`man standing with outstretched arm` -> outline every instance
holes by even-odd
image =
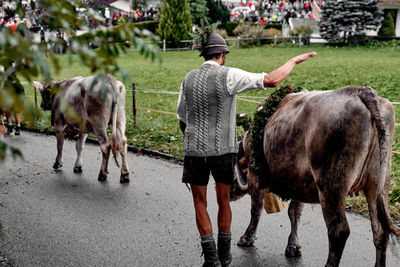
[[[290,73],[296,65],[316,55],[315,52],[303,54],[293,58],[277,69],[268,74],[264,73],[250,73],[236,68],[224,67],[225,59],[229,51],[226,42],[220,35],[213,31],[207,35],[207,39],[202,46],[201,56],[205,58],[203,65],[187,74],[182,83],[179,96],[177,110],[180,127],[184,135],[183,148],[185,156],[182,182],[190,184],[193,197],[196,217],[196,222],[201,238],[201,243],[205,261],[203,266],[229,266],[232,260],[232,256],[230,252],[231,240],[231,224],[232,216],[230,206],[230,187],[233,181],[233,167],[236,161],[237,146],[236,127],[236,94],[255,89],[264,90],[268,87],[274,87],[280,84]],[[218,207],[218,241],[217,248],[214,240],[212,226],[207,210],[207,187],[210,171],[216,183],[216,192]]]

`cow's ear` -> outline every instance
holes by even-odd
[[[35,90],[39,91],[43,90],[43,84],[39,82],[35,81],[33,81],[35,89]]]

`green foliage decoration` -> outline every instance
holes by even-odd
[[[383,21],[382,20],[382,25],[378,32],[378,36],[389,37],[395,36],[395,27],[393,18],[391,12],[388,12]]]
[[[158,28],[157,33],[161,39],[165,40],[171,43],[173,47],[181,47],[185,45],[179,42],[182,40],[187,40],[191,31],[192,24],[191,20],[190,9],[187,0],[164,0],[161,7],[160,14],[160,19]]]
[[[199,50],[201,51],[206,45],[208,37],[211,32],[215,31],[220,23],[218,22],[211,24],[203,20],[200,25],[194,25],[194,31],[191,33],[189,33],[192,39],[193,46],[192,47],[193,50]]]
[[[238,126],[242,126],[245,131],[247,131],[250,127],[252,120],[252,118],[246,114],[244,113],[240,113],[242,114],[236,114],[236,125]]]
[[[265,158],[263,146],[264,134],[264,129],[270,118],[274,113],[281,100],[288,94],[292,93],[296,93],[302,91],[303,89],[299,87],[298,88],[288,85],[280,88],[273,92],[270,97],[265,100],[258,108],[254,115],[252,124],[249,129],[250,133],[251,159],[251,166],[257,174],[260,188],[269,188],[272,192],[277,193],[270,182],[270,178],[271,174]],[[279,195],[284,199],[285,199],[284,193]]]

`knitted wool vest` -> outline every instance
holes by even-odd
[[[237,153],[236,120],[236,95],[229,95],[227,88],[227,75],[229,68],[215,65],[206,64],[201,67],[190,72],[185,78],[183,82],[183,91],[186,101],[186,127],[183,145],[184,155],[189,156],[205,157],[212,156],[217,156],[229,153]]]

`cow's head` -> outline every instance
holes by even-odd
[[[54,96],[57,92],[58,91],[57,82],[54,78],[50,78],[50,79],[46,81],[41,83],[41,82],[34,81],[34,84],[35,90],[39,91],[42,97],[41,108],[44,110],[51,110],[53,102]]]

